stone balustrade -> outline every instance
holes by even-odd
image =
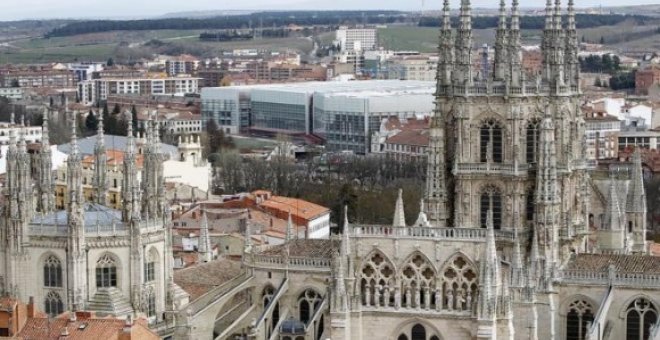
[[[610,285],[608,284],[623,286],[656,287],[660,287],[660,275],[655,274],[635,273],[625,273],[613,271],[596,271],[574,270],[562,270],[560,273],[560,281],[568,283],[594,284],[599,285]]]
[[[301,268],[324,269],[329,270],[332,262],[330,258],[321,258],[299,257],[293,257],[295,256],[288,257],[288,263],[287,265],[287,260],[284,256],[278,255],[254,255],[254,264],[258,266],[279,267],[283,267],[288,266],[290,268]]]
[[[353,226],[353,237],[377,237],[418,238],[434,240],[456,240],[479,241],[485,241],[487,233],[487,229],[483,228],[438,228],[416,227],[369,226]],[[501,230],[495,230],[495,235],[497,240],[504,240],[513,241],[515,236],[514,231],[509,229],[503,229]],[[519,236],[522,240],[527,236],[527,231],[520,231]]]
[[[580,89],[576,86],[568,86],[564,85],[551,88],[548,83],[538,83],[535,81],[529,81],[520,86],[513,86],[500,82],[473,82],[470,86],[460,85],[442,85],[438,87],[437,94],[441,96],[453,95],[487,96],[494,95],[531,96],[535,95],[540,96],[547,96],[552,93],[556,93],[564,95],[578,94]]]
[[[491,173],[505,175],[522,175],[527,173],[530,168],[528,164],[517,164],[495,163],[460,163],[455,166],[454,173],[458,175],[463,174]]]

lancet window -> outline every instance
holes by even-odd
[[[313,317],[314,313],[319,306],[322,300],[321,296],[313,290],[307,289],[300,295],[298,300],[299,312],[299,318],[302,323],[308,324],[312,317]]]
[[[650,339],[651,329],[658,320],[658,311],[651,301],[645,298],[638,298],[629,305],[626,314],[626,340],[645,340]]]
[[[493,221],[493,225],[494,229],[500,229],[502,221],[502,196],[500,191],[496,186],[488,185],[482,192],[480,199],[480,225],[483,229],[487,227],[487,220],[488,210],[492,211]]]
[[[117,269],[115,261],[110,255],[106,254],[97,261],[96,272],[96,284],[97,288],[117,287]]]
[[[45,306],[45,313],[52,317],[56,316],[60,314],[64,311],[62,299],[58,293],[52,291],[47,294],[44,302]]]
[[[486,162],[503,163],[503,129],[499,122],[493,119],[489,119],[483,123],[480,129],[480,161],[485,163]]]
[[[566,319],[566,340],[585,340],[589,325],[594,320],[593,307],[587,302],[583,300],[577,300],[570,304]]]
[[[540,133],[538,120],[533,120],[528,123],[526,130],[526,161],[529,165],[537,162],[537,151],[539,148],[539,139]]]
[[[62,287],[62,268],[60,260],[54,256],[49,256],[44,263],[44,287]]]

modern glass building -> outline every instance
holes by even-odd
[[[313,134],[325,139],[328,151],[343,151],[348,150],[361,154],[368,153],[371,133],[378,130],[382,119],[394,116],[401,118],[430,115],[433,109],[435,82],[426,81],[368,80],[369,81],[315,82],[213,88],[203,88],[202,93],[202,112],[206,120],[213,119],[229,133],[236,133],[245,128],[257,130],[295,134]]]

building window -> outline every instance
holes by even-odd
[[[97,288],[117,287],[117,275],[116,264],[113,258],[106,254],[97,261],[96,274],[96,284]]]
[[[60,260],[54,256],[49,256],[46,260],[44,264],[44,287],[62,287],[62,268]]]
[[[150,282],[155,280],[155,263],[153,262],[149,262],[145,264],[145,272],[144,274],[145,278],[145,282]]]
[[[525,213],[527,222],[528,221],[533,221],[534,217],[535,207],[535,192],[533,188],[531,188],[527,191],[526,198]]]
[[[426,340],[426,331],[424,327],[424,326],[417,324],[412,327],[411,334],[411,339],[414,340]]]
[[[502,197],[500,192],[498,188],[493,186],[487,186],[481,195],[480,204],[480,224],[482,228],[487,228],[487,219],[488,211],[492,211],[493,221],[493,225],[494,229],[500,229],[502,221]]]
[[[537,120],[533,120],[527,125],[526,138],[526,162],[531,164],[537,162],[537,156],[539,145],[538,147],[539,139],[539,123]]]
[[[54,317],[60,314],[64,311],[62,299],[58,293],[51,291],[47,295],[44,302],[44,307],[45,313],[49,315],[50,317]]]
[[[308,324],[312,317],[315,311],[321,302],[321,296],[313,290],[308,289],[300,295],[298,300],[299,312],[299,318],[302,323]]]
[[[156,316],[156,298],[155,294],[152,289],[148,294],[147,303],[147,313],[148,317],[152,317]]]
[[[566,317],[566,340],[585,340],[589,324],[594,321],[593,308],[587,301],[579,300],[574,302],[569,306],[569,310]]]
[[[629,305],[626,315],[626,340],[646,340],[650,338],[651,328],[657,321],[657,311],[652,303],[648,299],[642,298],[638,298]]]
[[[485,122],[480,129],[480,162],[488,162],[503,163],[503,130],[499,123],[495,120],[492,119]]]

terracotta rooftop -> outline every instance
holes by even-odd
[[[59,317],[54,319],[44,318],[29,318],[21,331],[17,334],[17,338],[27,339],[54,340],[64,339],[71,340],[87,340],[91,339],[106,340],[117,340],[123,332],[126,325],[125,320],[115,319],[79,318],[75,321],[70,321],[67,314],[64,314]],[[159,339],[158,335],[149,330],[144,321],[141,320],[133,324],[131,328],[131,339]],[[68,335],[64,336],[65,328]]]
[[[328,208],[304,200],[280,196],[271,196],[270,199],[266,200],[259,205],[261,206],[279,210],[285,212],[291,212],[292,215],[300,217],[307,220],[311,220],[329,212]]]
[[[174,282],[190,295],[191,301],[201,296],[216,287],[232,279],[240,274],[241,270],[241,266],[240,262],[229,260],[221,259],[175,271],[174,276]]]
[[[116,164],[120,166],[124,164],[124,151],[111,149],[106,150],[107,160],[107,165],[112,165]],[[90,165],[95,162],[95,155],[91,154],[83,158],[82,163]],[[144,158],[142,154],[136,154],[136,164],[138,168],[141,168],[143,163]]]
[[[660,256],[660,243],[652,243],[650,247],[650,251],[651,255],[656,256]]]
[[[386,143],[391,144],[403,145],[422,146],[429,146],[429,130],[405,130],[387,139]]]
[[[577,270],[603,272],[608,270],[609,266],[613,265],[618,272],[629,273],[660,274],[660,257],[644,255],[615,255],[593,254],[579,254],[568,263],[567,270]]]
[[[385,129],[389,131],[397,129],[400,130],[415,130],[428,129],[430,125],[430,121],[428,118],[422,119],[409,118],[409,119],[402,120],[397,117],[391,117],[387,119],[385,125]]]
[[[14,306],[18,303],[18,300],[14,298],[5,296],[0,298],[0,310],[13,310]]]
[[[333,254],[333,251],[339,247],[339,242],[337,241],[321,239],[300,239],[296,240],[293,240],[288,243],[290,256],[316,258],[331,258]],[[261,253],[264,255],[280,255],[287,244],[282,244],[270,248]]]

